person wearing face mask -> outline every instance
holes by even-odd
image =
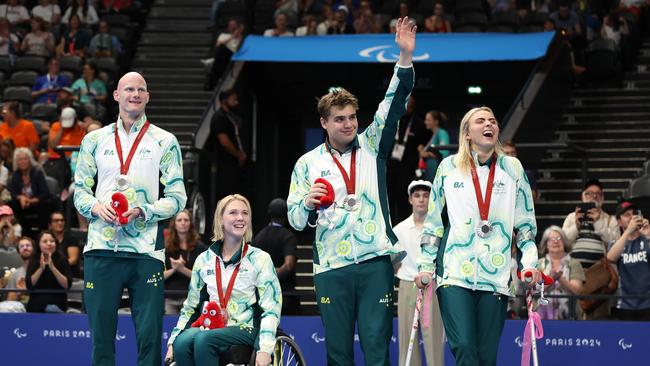
[[[583,188],[581,196],[582,203],[588,204],[593,203],[593,208],[588,205],[580,205],[576,207],[575,211],[567,215],[562,226],[562,229],[566,236],[568,241],[567,245],[573,245],[578,236],[581,225],[586,216],[588,220],[592,222],[595,233],[600,236],[603,242],[610,243],[618,239],[620,235],[618,228],[618,224],[615,218],[607,213],[602,208],[604,197],[603,187],[599,179],[591,179],[586,182]]]
[[[256,349],[255,366],[268,366],[271,361],[271,355],[274,351],[276,330],[279,324],[282,304],[282,291],[270,254],[249,244],[252,238],[251,212],[250,202],[243,196],[237,194],[226,196],[218,202],[214,215],[212,245],[197,257],[192,270],[188,294],[176,325],[172,331],[168,341],[168,351],[165,358],[168,365],[174,358],[177,366],[210,365],[218,365],[220,353],[225,351],[232,345],[246,345]],[[221,313],[216,315],[226,324],[221,328],[210,329],[189,326],[200,316],[204,302],[215,301],[218,305]]]
[[[425,180],[415,180],[410,183],[407,190],[409,201],[412,207],[412,215],[397,225],[393,229],[399,240],[405,248],[407,255],[397,267],[396,276],[399,280],[398,303],[398,313],[399,365],[405,365],[413,322],[414,312],[418,294],[418,290],[413,280],[418,271],[417,261],[420,251],[419,241],[424,225],[424,221],[427,213],[432,184]],[[423,338],[427,366],[443,366],[443,333],[437,297],[432,291],[423,294],[420,312],[419,328]],[[419,341],[415,341],[410,364],[405,366],[422,365],[420,352]],[[415,340],[420,340],[417,334]]]
[[[393,316],[393,288],[394,282],[391,255],[398,257],[404,254],[391,227],[386,182],[386,166],[392,152],[399,121],[406,110],[406,105],[414,85],[414,74],[412,55],[415,47],[416,27],[408,17],[398,20],[395,42],[401,53],[384,98],[374,115],[373,121],[363,132],[358,134],[357,112],[359,105],[356,97],[343,88],[333,88],[317,102],[321,126],[328,135],[323,143],[299,158],[294,167],[287,201],[289,222],[294,229],[302,231],[308,226],[315,227],[315,240],[313,254],[314,280],[317,301],[325,330],[328,365],[348,366],[354,364],[353,346],[355,324],[358,324],[360,340],[367,365],[388,365]],[[318,207],[332,196],[335,202],[327,207]],[[331,184],[329,189],[322,179]]]
[[[414,278],[418,287],[436,286],[441,314],[451,350],[458,366],[495,365],[500,336],[505,322],[510,280],[510,258],[513,230],[517,232],[515,242],[522,254],[520,261],[523,276],[531,276],[530,286],[541,280],[541,273],[536,269],[538,257],[535,239],[537,229],[531,191],[521,164],[517,159],[505,155],[498,140],[499,126],[492,110],[487,107],[478,107],[467,111],[460,123],[458,153],[446,158],[441,162],[434,180],[422,237],[420,241],[421,254],[418,260],[419,274]],[[449,218],[449,226],[443,226],[442,216],[445,207]]]
[[[244,146],[242,133],[243,125],[241,116],[237,112],[239,101],[237,91],[230,89],[222,92],[219,95],[220,107],[215,113],[211,121],[211,130],[212,140],[216,142],[216,156],[217,174],[220,178],[217,182],[217,199],[237,192],[241,192],[242,184],[244,177],[244,169],[248,159]]]
[[[30,262],[26,272],[26,284],[28,289],[33,290],[56,290],[69,289],[72,282],[72,275],[71,270],[66,259],[59,251],[59,244],[54,235],[51,231],[43,231],[38,236]],[[65,312],[67,309],[67,293],[31,293],[26,308],[28,312]]]

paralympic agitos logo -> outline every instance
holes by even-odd
[[[380,62],[391,63],[396,62],[399,58],[399,50],[393,45],[381,45],[379,46],[375,46],[364,49],[359,52],[359,56],[366,58],[373,58]],[[429,59],[430,57],[429,53],[425,52],[424,54],[418,55],[413,55],[413,61],[421,61]]]

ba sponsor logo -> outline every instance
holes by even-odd
[[[18,339],[25,338],[27,337],[27,333],[19,328],[15,328],[13,331],[13,333]]]
[[[321,171],[321,175],[319,176],[324,177],[331,175],[330,170],[323,170],[325,171]]]
[[[330,304],[331,302],[329,297],[321,297],[320,301],[322,305],[323,304]]]
[[[493,193],[504,193],[505,191],[505,187],[506,187],[505,183],[499,180],[496,180],[493,184]]]
[[[151,159],[152,157],[152,151],[149,149],[145,147],[143,147],[138,153],[139,158],[142,159]]]
[[[206,276],[214,276],[215,274],[215,270],[211,269],[207,269],[206,272]]]
[[[86,281],[85,287],[88,289],[94,289],[94,285],[93,282],[88,281],[87,283]]]
[[[113,150],[112,149],[109,149],[105,150],[103,155],[106,156],[114,156],[115,154]]]
[[[464,188],[464,183],[462,182],[454,182],[453,187],[458,189],[459,188]]]

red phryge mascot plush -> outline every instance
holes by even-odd
[[[324,178],[320,177],[315,180],[315,183],[321,183],[326,186],[327,194],[320,198],[320,204],[317,205],[316,209],[326,209],[334,203],[335,197],[335,193],[333,187],[330,182]]]
[[[123,193],[119,192],[115,192],[112,196],[112,206],[116,213],[118,217],[119,223],[122,225],[126,225],[128,222],[128,218],[122,216],[128,209],[128,201],[126,197]]]
[[[193,327],[203,327],[209,329],[213,329],[222,328],[226,325],[223,318],[219,305],[214,301],[210,301],[205,305],[199,318],[190,325]]]

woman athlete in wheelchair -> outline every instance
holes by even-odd
[[[281,309],[281,288],[270,256],[265,252],[249,245],[252,236],[251,221],[251,208],[247,199],[240,195],[229,195],[218,202],[214,217],[214,233],[212,246],[197,258],[193,267],[188,296],[183,305],[178,322],[170,335],[166,360],[167,365],[174,359],[177,366],[196,365],[219,365],[227,363],[241,363],[259,366],[268,366],[274,357],[274,365],[305,365],[300,352],[291,338],[279,334],[276,340],[276,330],[279,324]],[[201,317],[204,302],[211,302],[211,310]],[[251,355],[251,349],[257,350]],[[220,327],[214,328],[215,322]]]

